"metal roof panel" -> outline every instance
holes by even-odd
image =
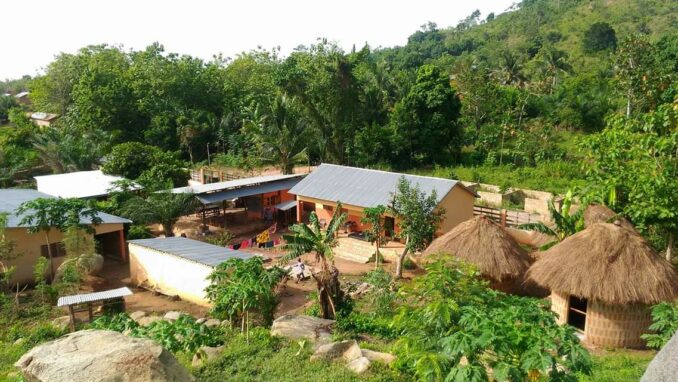
[[[211,267],[215,267],[218,265],[231,258],[236,258],[247,259],[253,257],[254,255],[236,250],[182,237],[168,237],[166,238],[161,238],[130,240],[128,243],[144,247]]]

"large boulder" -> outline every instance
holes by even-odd
[[[193,377],[181,365],[172,354],[151,340],[124,336],[116,331],[86,330],[69,334],[59,339],[35,347],[21,357],[15,364],[28,382],[85,382],[108,381],[128,382],[165,381],[193,381]]]
[[[331,330],[336,321],[309,316],[299,315],[284,315],[274,321],[271,328],[271,335],[288,338],[294,340],[300,340],[304,339],[309,340],[317,344],[323,344],[331,341]]]
[[[678,332],[676,332],[666,345],[661,349],[650,363],[642,377],[640,382],[673,382],[678,381]]]
[[[193,358],[191,366],[195,368],[199,367],[205,364],[213,361],[217,359],[221,354],[223,352],[224,346],[214,347],[203,346],[196,353]]]
[[[379,352],[367,349],[362,349],[362,356],[367,358],[369,360],[375,362],[381,362],[386,364],[390,364],[396,360],[396,356],[392,355],[393,354],[387,353]]]
[[[342,357],[345,361],[350,362],[363,356],[359,346],[355,340],[347,340],[345,341],[335,342],[319,346],[311,357],[311,361],[320,360],[331,361]]]
[[[361,374],[365,372],[369,369],[371,362],[368,358],[364,357],[359,357],[348,363],[347,363],[346,367],[350,370],[357,374]]]
[[[67,267],[71,262],[75,262],[77,267],[83,271],[84,275],[89,276],[96,276],[102,271],[104,264],[104,257],[99,254],[84,254],[65,261],[56,269],[55,274],[54,281],[57,282],[61,280]]]

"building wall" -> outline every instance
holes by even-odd
[[[598,346],[632,348],[642,348],[646,346],[646,342],[639,336],[648,332],[648,327],[652,322],[649,307],[640,304],[614,305],[594,300],[595,301],[589,301],[588,306],[585,331],[585,338],[587,342]]]
[[[130,275],[131,281],[134,285],[147,287],[166,295],[177,296],[184,300],[203,306],[210,306],[206,296],[205,289],[209,284],[207,278],[214,268],[172,255],[130,243],[129,245]]]
[[[568,296],[564,294],[560,294],[556,292],[552,292],[550,297],[551,301],[551,310],[555,313],[557,317],[556,321],[559,325],[563,325],[567,323],[567,314],[569,307],[569,300]]]
[[[8,262],[8,265],[17,267],[12,278],[12,284],[29,284],[34,282],[33,269],[38,259],[41,255],[41,246],[46,244],[45,235],[43,232],[32,234],[28,233],[27,228],[9,228],[6,230],[7,238],[15,243],[15,253],[22,254],[17,258]],[[123,230],[123,224],[101,224],[95,227],[95,233],[98,234],[108,233]],[[63,241],[63,234],[54,228],[49,234],[50,243],[56,243]],[[52,259],[54,262],[54,271],[65,261],[65,256]]]
[[[439,206],[445,209],[445,216],[440,225],[440,229],[439,233],[443,234],[448,232],[462,222],[471,219],[473,216],[473,208],[475,200],[475,196],[465,189],[456,185],[440,202]]]
[[[445,215],[440,227],[438,234],[444,234],[460,223],[473,217],[473,207],[475,199],[474,195],[461,187],[455,187],[441,200],[439,206],[445,209]],[[336,207],[336,202],[329,201],[299,196],[297,198],[300,202],[315,204],[315,211],[319,219],[329,222]],[[360,222],[363,215],[364,207],[342,204],[342,208],[349,214],[347,221],[354,221],[356,224],[356,230],[361,231],[365,230],[370,227]],[[395,231],[398,232],[398,222],[396,221]],[[330,206],[331,209],[325,208]]]

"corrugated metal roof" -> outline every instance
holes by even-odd
[[[137,245],[168,254],[211,267],[214,267],[231,258],[249,259],[255,255],[203,242],[182,237],[170,237],[165,238],[141,239],[128,241],[129,244]]]
[[[403,176],[414,185],[418,185],[421,190],[429,195],[435,189],[439,202],[459,183],[454,180],[405,174],[375,170],[328,164],[321,164],[317,169],[308,175],[288,192],[303,197],[308,197],[335,202],[340,201],[346,204],[362,207],[374,207],[381,204],[385,206],[389,204],[396,189],[399,178]]]
[[[83,294],[64,296],[59,298],[57,304],[58,307],[94,302],[123,297],[128,296],[133,294],[131,290],[126,287],[119,288],[105,291]]]
[[[204,204],[208,204],[217,203],[226,200],[231,200],[237,198],[255,195],[283,190],[287,190],[295,186],[302,179],[298,178],[292,178],[290,179],[284,179],[260,184],[244,186],[238,188],[211,193],[207,193],[196,195],[199,201]]]
[[[27,225],[20,225],[20,221],[22,220],[22,216],[18,216],[15,211],[22,203],[39,198],[53,198],[53,196],[31,189],[0,189],[0,213],[7,213],[8,215],[7,227],[10,228],[25,226]],[[103,224],[120,224],[131,223],[131,220],[101,212],[97,214],[101,219]],[[81,224],[89,224],[92,222],[88,219],[82,219]]]
[[[292,200],[292,201],[283,202],[276,205],[274,207],[279,210],[286,211],[296,207],[297,206],[297,202],[296,200]]]
[[[38,191],[51,195],[64,198],[90,198],[108,195],[110,189],[116,188],[114,182],[125,179],[123,177],[104,174],[99,170],[93,171],[83,171],[34,177],[37,182],[37,187]]]
[[[287,179],[295,178],[299,179],[305,175],[292,174],[290,175],[276,175],[264,176],[245,178],[228,181],[206,184],[201,184],[193,186],[181,187],[172,189],[172,193],[188,193],[201,194],[213,192],[217,192],[232,189],[256,185],[270,182],[274,182]]]

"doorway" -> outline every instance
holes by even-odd
[[[567,323],[572,326],[581,331],[585,331],[585,327],[588,303],[587,299],[581,299],[574,296],[569,296],[568,310],[567,319]]]

